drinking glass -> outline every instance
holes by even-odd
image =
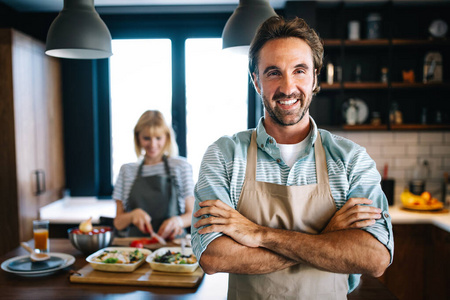
[[[33,223],[34,242],[35,246],[35,252],[42,253],[48,253],[49,251],[49,221],[47,220],[34,220]]]

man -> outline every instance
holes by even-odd
[[[209,274],[220,272],[230,272],[228,295],[230,299],[342,299],[358,285],[361,273],[379,277],[392,261],[393,251],[392,227],[386,198],[380,187],[380,176],[373,161],[363,148],[348,140],[318,129],[309,114],[309,106],[313,96],[318,90],[317,77],[322,66],[323,46],[317,35],[301,18],[286,22],[279,17],[271,17],[259,29],[249,51],[249,66],[256,90],[262,96],[265,112],[256,129],[238,133],[231,137],[223,137],[209,147],[204,157],[195,191],[196,202],[193,216],[192,237],[193,249],[203,269]]]

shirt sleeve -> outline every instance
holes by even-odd
[[[125,165],[122,165],[119,171],[119,173],[113,190],[112,197],[115,200],[119,200],[124,201],[125,199],[124,195],[125,187]]]
[[[200,209],[199,203],[206,200],[220,199],[229,206],[233,207],[230,198],[230,181],[228,177],[229,171],[228,173],[226,161],[217,144],[212,144],[207,150],[202,161],[199,174],[199,178],[194,190],[195,201],[194,208],[194,212]],[[224,235],[221,233],[212,233],[201,235],[197,231],[201,228],[195,228],[193,225],[200,219],[198,218],[192,217],[192,226],[191,230],[193,251],[199,261],[202,254],[206,249],[210,242],[211,242],[218,237]]]
[[[388,205],[387,199],[380,185],[381,176],[377,170],[375,162],[372,160],[363,147],[361,147],[356,151],[349,164],[348,172],[349,184],[349,191],[347,196],[347,200],[354,197],[362,197],[367,198],[373,201],[372,206],[380,208],[382,210],[380,219],[376,220],[376,224],[363,228],[363,229],[371,234],[383,244],[384,244],[389,251],[391,256],[390,263],[392,263],[394,251],[394,246],[392,224],[390,215],[388,211],[389,206]]]

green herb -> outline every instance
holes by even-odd
[[[108,258],[103,262],[105,263],[109,263],[113,264],[118,262],[118,258]]]

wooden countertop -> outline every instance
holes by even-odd
[[[48,276],[42,277],[22,277],[0,270],[0,281],[1,299],[87,299],[117,299],[121,297],[128,299],[190,299],[194,300],[226,299],[228,275],[223,273],[211,275],[205,275],[198,288],[178,288],[150,287],[107,285],[71,283],[69,280],[70,272],[79,270],[86,265],[85,256],[71,245],[69,239],[51,239],[50,244],[51,251],[73,255],[77,259],[73,265]],[[360,300],[381,299],[398,299],[377,279],[363,276],[360,284],[356,290],[349,295],[348,299]],[[0,257],[0,263],[14,256],[24,255],[28,252],[19,247]]]

